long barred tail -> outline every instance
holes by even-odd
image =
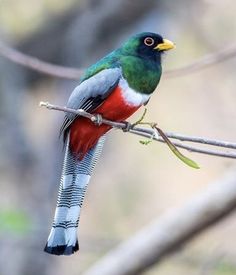
[[[44,251],[51,254],[60,255],[68,255],[72,254],[79,249],[77,235],[77,229],[82,205],[87,187],[93,170],[101,153],[103,145],[105,140],[105,136],[102,136],[97,143],[85,156],[80,162],[76,158],[71,152],[69,148],[69,137],[67,138],[65,154],[61,179],[56,210],[51,231],[46,245]]]

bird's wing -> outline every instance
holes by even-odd
[[[121,68],[111,68],[109,69],[105,69],[92,76],[81,83],[75,88],[70,97],[67,104],[67,107],[73,109],[82,109],[88,112],[91,112],[97,108],[108,96],[114,89],[117,86],[121,76]],[[68,128],[77,116],[76,114],[66,113],[65,118],[60,130],[60,135],[67,132]]]

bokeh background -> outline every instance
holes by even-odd
[[[58,133],[63,117],[62,113],[49,111],[38,107],[38,103],[42,100],[64,105],[77,82],[50,77],[28,70],[0,56],[0,271],[0,275],[44,275],[81,274],[107,252],[168,210],[182,205],[197,193],[205,189],[207,185],[217,179],[234,165],[233,160],[188,153],[185,153],[200,164],[201,170],[195,170],[187,167],[172,154],[165,145],[154,142],[147,146],[142,146],[139,142],[139,138],[116,130],[110,133],[100,162],[91,181],[84,204],[79,227],[80,252],[70,257],[55,257],[42,252],[50,229],[56,203],[63,154],[61,142],[58,138]],[[161,0],[137,1],[125,0],[72,0],[66,1],[44,0],[31,1],[27,0],[0,0],[0,40],[22,51],[46,61],[67,66],[82,68],[92,63],[119,45],[124,40],[132,34],[143,31],[154,31],[177,43],[177,49],[168,53],[164,59],[164,70],[174,69],[190,63],[208,53],[216,52],[236,41],[236,2],[232,0],[165,1]],[[225,62],[197,72],[176,78],[163,78],[148,107],[147,121],[156,121],[163,130],[218,139],[235,141],[236,127],[236,107],[235,79],[236,59],[232,59]],[[231,216],[206,232],[157,266],[146,272],[147,275],[199,274],[230,275],[236,274],[236,214]],[[142,111],[131,119],[133,121],[141,115]]]

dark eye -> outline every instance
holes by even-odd
[[[150,37],[146,37],[144,40],[144,44],[147,46],[149,46],[149,47],[154,45],[154,39]]]

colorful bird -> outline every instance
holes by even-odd
[[[155,33],[146,32],[133,36],[119,48],[107,55],[95,64],[88,68],[79,85],[75,88],[70,97],[67,104],[67,108],[79,109],[83,109],[88,112],[98,114],[107,119],[114,121],[124,121],[142,106],[146,105],[159,82],[162,74],[161,59],[163,52],[174,48],[174,44],[170,41]],[[110,126],[103,124],[99,126],[95,124],[88,119],[67,112],[61,128],[61,133],[64,137],[65,147],[65,155],[59,191],[58,199],[53,224],[45,249],[46,252],[57,255],[68,255],[72,254],[79,249],[77,234],[77,230],[81,209],[85,194],[92,172],[101,152],[104,142],[106,133],[112,128]]]

